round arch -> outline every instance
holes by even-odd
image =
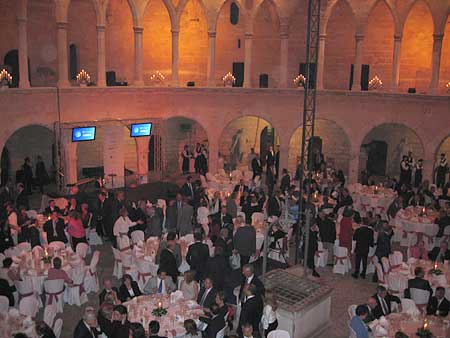
[[[219,139],[219,169],[233,170],[239,168],[245,170],[249,170],[249,162],[248,160],[252,147],[260,156],[262,163],[264,163],[266,154],[270,145],[275,147],[280,145],[279,137],[272,123],[268,119],[253,115],[247,115],[234,118],[228,122],[220,134]]]
[[[54,131],[47,126],[38,124],[31,124],[19,128],[9,135],[2,149],[2,159],[1,163],[2,175],[2,183],[9,179],[15,182],[15,176],[18,170],[20,170],[25,158],[29,156],[34,172],[37,156],[41,156],[48,172],[53,178],[56,163],[55,138]]]
[[[344,172],[344,174],[348,175],[350,165],[351,143],[347,133],[339,124],[334,121],[326,119],[316,119],[314,135],[320,138],[319,144],[321,145],[321,152],[324,156],[326,163],[331,165],[335,168]],[[289,147],[288,168],[291,173],[294,173],[299,162],[300,156],[302,137],[302,126],[299,126],[292,135],[290,139]]]
[[[364,137],[360,147],[360,159],[359,172],[366,170],[370,175],[395,177],[399,175],[399,166],[403,155],[407,155],[410,150],[414,159],[425,158],[425,148],[423,142],[416,131],[405,125],[400,123],[383,123],[372,128]]]
[[[336,6],[339,2],[344,1],[349,8],[351,9],[353,20],[355,20],[355,13],[352,6],[350,1],[346,0],[334,0],[329,2],[329,4],[325,9],[323,17],[321,20],[321,27],[320,29],[325,35],[327,31],[330,18],[333,14],[336,9]]]

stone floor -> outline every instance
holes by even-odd
[[[364,280],[355,280],[348,275],[345,276],[333,274],[329,268],[318,270],[321,275],[320,281],[333,287],[332,300],[332,314],[331,312],[332,322],[331,327],[317,338],[341,338],[348,337],[347,321],[348,321],[347,309],[349,305],[362,303],[366,301],[369,295],[373,294],[375,290],[376,284],[371,282],[371,278]],[[89,301],[81,307],[65,305],[64,309],[63,318],[64,323],[61,337],[66,338],[73,337],[73,330],[83,314],[83,310],[88,306],[98,307],[98,299],[95,293],[91,293],[88,297]],[[112,276],[113,258],[109,245],[107,244],[96,248],[101,252],[99,267],[99,277],[101,282],[105,278]],[[37,317],[41,319],[43,315],[42,309]],[[117,279],[112,279],[117,287],[119,283]],[[86,259],[89,261],[90,257]]]

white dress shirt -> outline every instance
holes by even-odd
[[[113,232],[114,236],[118,236],[122,234],[127,234],[129,230],[129,228],[137,224],[135,223],[137,222],[132,222],[127,215],[127,217],[124,217],[120,216],[116,221],[113,228]]]

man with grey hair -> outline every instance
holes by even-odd
[[[248,263],[250,259],[250,257],[256,253],[256,231],[254,227],[250,225],[245,224],[242,216],[238,216],[235,221],[235,227],[236,231],[233,238],[233,243],[235,251],[240,255],[240,261],[242,266]]]
[[[243,278],[241,282],[239,297],[240,300],[243,301],[245,297],[245,291],[250,285],[254,285],[256,289],[255,295],[259,297],[264,295],[265,291],[264,284],[256,277],[254,273],[254,269],[253,265],[249,264],[247,264],[243,266],[242,271]]]
[[[74,331],[74,338],[108,338],[102,331],[97,321],[96,312],[93,307],[87,307],[84,312],[83,317],[78,323]]]

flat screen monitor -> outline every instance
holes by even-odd
[[[131,124],[130,131],[130,136],[133,137],[142,137],[149,136],[151,135],[152,127],[152,123],[141,123],[137,124]]]
[[[95,140],[96,134],[96,127],[94,126],[91,126],[87,127],[81,127],[73,128],[72,131],[72,142],[92,141]]]

